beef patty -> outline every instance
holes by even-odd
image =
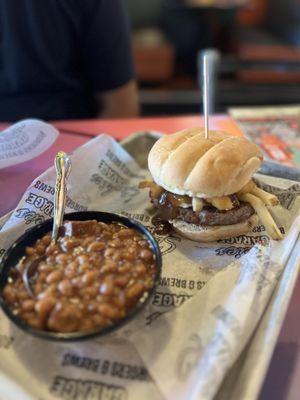
[[[237,204],[231,210],[221,211],[208,204],[204,206],[202,210],[198,212],[194,212],[191,207],[187,208],[180,207],[173,201],[173,195],[165,190],[158,198],[153,197],[150,192],[151,201],[160,211],[160,215],[164,220],[180,219],[184,221],[198,225],[211,226],[230,225],[245,221],[255,212],[250,203],[238,202],[233,201],[233,204]]]

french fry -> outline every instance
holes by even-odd
[[[202,211],[204,204],[204,203],[203,199],[197,198],[198,197],[193,197],[192,200],[192,207],[194,212],[198,212]]]
[[[255,186],[254,188],[250,190],[250,193],[258,197],[268,206],[275,206],[280,204],[278,199],[276,196],[269,193]]]
[[[157,197],[156,198],[160,196],[164,190],[163,188],[158,185],[155,182],[148,180],[144,181],[141,181],[138,186],[140,189],[149,188],[151,192],[153,197]]]
[[[254,180],[250,180],[247,184],[242,187],[237,193],[237,195],[241,195],[251,192],[256,186],[254,182],[252,181]]]
[[[213,206],[219,210],[229,210],[233,208],[234,206],[232,201],[230,197],[228,196],[224,196],[220,197],[217,197],[204,199],[209,203],[213,205]]]
[[[147,180],[143,181],[141,181],[138,186],[138,187],[142,189],[145,188],[149,187],[150,188],[153,183],[153,181]]]
[[[267,209],[262,199],[261,199],[250,193],[246,193],[239,196],[239,197],[242,201],[247,202],[253,207],[262,223],[264,224],[267,231],[271,238],[275,240],[279,240],[283,238],[283,237],[273,218],[270,213]]]

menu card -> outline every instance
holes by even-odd
[[[236,120],[241,129],[249,139],[253,141],[261,147],[264,153],[266,159],[291,166],[300,167],[300,105],[294,105],[296,106],[268,107],[233,108],[229,110],[230,115]]]

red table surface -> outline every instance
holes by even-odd
[[[15,166],[0,170],[1,193],[0,200],[0,216],[14,208],[28,185],[47,168],[52,165],[55,154],[60,150],[70,152],[84,143],[89,139],[101,133],[106,133],[119,140],[134,132],[149,130],[154,130],[166,133],[170,133],[190,127],[203,126],[203,119],[198,116],[181,116],[179,117],[147,118],[115,120],[56,121],[52,123],[60,132],[59,137],[49,150],[33,160]],[[300,280],[298,280],[271,362],[266,379],[259,398],[261,400],[300,400],[300,361],[299,357],[300,341],[300,321],[299,317],[300,301]],[[239,128],[229,117],[222,115],[212,116],[209,128],[225,130],[237,135],[241,135]],[[8,124],[0,124],[0,131],[5,128]]]

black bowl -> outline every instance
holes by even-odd
[[[56,341],[75,341],[102,336],[119,328],[136,316],[145,306],[149,301],[159,280],[162,262],[160,250],[156,241],[150,232],[141,224],[131,219],[110,213],[90,211],[84,212],[77,212],[64,215],[64,220],[76,221],[95,220],[107,223],[116,222],[136,230],[144,235],[147,239],[155,255],[156,265],[156,274],[154,284],[149,292],[147,297],[143,296],[137,304],[126,316],[107,327],[86,332],[62,333],[57,333],[33,328],[27,325],[26,322],[18,318],[14,315],[2,296],[2,291],[7,281],[10,269],[17,265],[18,261],[23,257],[27,246],[32,246],[37,240],[47,233],[52,230],[53,219],[50,219],[34,227],[23,234],[7,251],[4,256],[0,265],[0,304],[3,310],[10,320],[20,328],[28,333],[41,338]]]

